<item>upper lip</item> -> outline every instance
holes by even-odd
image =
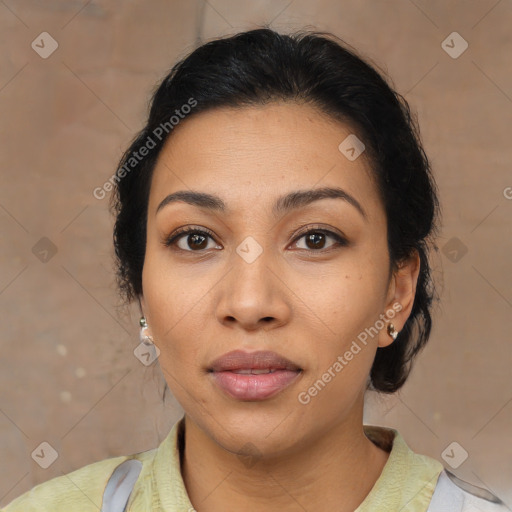
[[[214,372],[240,370],[252,369],[289,370],[298,371],[302,369],[299,366],[281,355],[271,351],[264,351],[248,352],[241,350],[236,350],[227,353],[216,359],[209,367],[209,371]]]

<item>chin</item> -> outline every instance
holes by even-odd
[[[215,413],[211,413],[214,418],[208,421],[209,435],[221,446],[228,451],[233,453],[256,452],[262,456],[275,456],[283,453],[298,442],[300,433],[299,427],[303,422],[294,421],[294,415],[282,405],[271,410],[262,411],[258,404],[245,402],[243,407],[238,407],[231,409],[217,408]]]

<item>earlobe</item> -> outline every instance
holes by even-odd
[[[418,251],[414,251],[414,254],[408,259],[403,261],[393,275],[390,289],[392,297],[386,308],[385,314],[387,319],[386,327],[380,331],[378,346],[385,347],[389,345],[397,338],[398,334],[403,328],[412,310],[414,302],[420,267],[420,260]]]

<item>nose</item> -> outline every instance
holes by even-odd
[[[233,252],[231,269],[219,285],[219,296],[216,308],[216,318],[224,325],[232,328],[236,327],[248,331],[273,329],[286,324],[290,321],[292,309],[291,304],[291,298],[293,294],[283,279],[283,263],[278,255],[271,255],[270,251],[264,250],[254,259],[247,257],[242,248],[239,252]],[[251,246],[249,250],[255,250]]]

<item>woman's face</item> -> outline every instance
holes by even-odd
[[[351,150],[340,151],[339,146],[352,132],[349,127],[334,121],[310,106],[287,103],[273,103],[265,106],[212,110],[187,119],[178,125],[160,154],[152,179],[148,211],[146,252],[143,273],[143,311],[160,354],[159,361],[166,381],[191,421],[226,450],[238,453],[249,441],[260,453],[276,454],[299,447],[342,423],[360,426],[364,393],[376,348],[393,342],[385,328],[389,319],[401,330],[412,307],[417,273],[405,274],[401,280],[389,275],[386,217],[364,153],[354,160]],[[192,228],[203,233],[184,234],[166,244],[182,228]],[[342,191],[338,196],[315,194],[325,187]],[[167,196],[178,192],[190,194],[173,200]],[[276,353],[253,357],[259,350]],[[234,350],[237,354],[218,359]]]

